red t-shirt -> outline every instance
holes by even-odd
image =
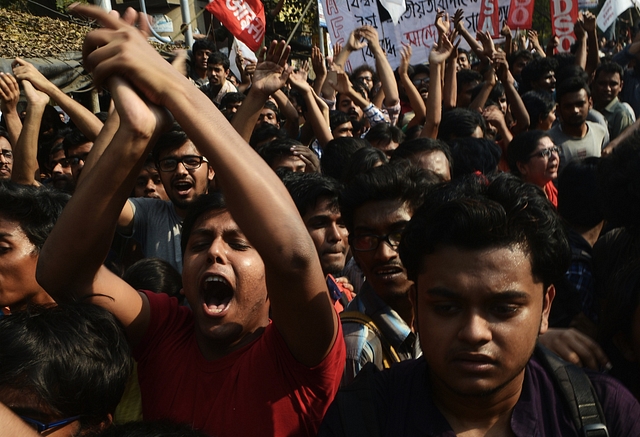
[[[549,181],[543,188],[544,191],[546,195],[553,205],[557,208],[558,204],[558,193],[557,189],[554,184],[553,181]]]
[[[178,305],[177,300],[166,295],[145,292],[150,302],[151,314],[150,326],[141,343],[133,353],[138,363],[138,375],[142,396],[143,416],[145,420],[167,419],[188,424],[213,436],[315,436],[322,419],[338,388],[345,361],[345,349],[341,331],[329,355],[317,366],[309,368],[295,360],[282,337],[274,325],[270,323],[260,337],[250,344],[221,359],[208,361],[202,356],[196,343],[194,321],[191,311]]]

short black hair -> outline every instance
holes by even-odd
[[[351,120],[347,114],[341,111],[335,110],[330,112],[330,130],[332,131],[339,126],[346,123],[351,121]]]
[[[508,57],[508,63],[510,66],[514,64],[515,64],[516,60],[520,58],[522,58],[529,62],[533,60],[533,56],[531,52],[525,49],[521,49],[511,53]]]
[[[551,94],[545,92],[535,91],[529,91],[522,95],[521,97],[530,118],[530,124],[532,128],[536,128],[538,123],[542,120],[546,119],[555,108],[556,104]]]
[[[296,140],[288,138],[277,139],[267,143],[258,149],[258,153],[267,163],[271,167],[276,159],[280,158],[282,156],[292,156],[293,154],[290,147],[296,146],[300,146],[303,144]]]
[[[269,141],[279,140],[287,138],[286,132],[281,128],[272,124],[268,123],[263,123],[255,127],[250,138],[249,143],[252,148],[256,149],[261,143],[267,139],[271,139]]]
[[[220,107],[221,109],[225,109],[230,103],[235,103],[242,102],[246,97],[247,96],[242,93],[238,92],[227,92],[222,98],[220,103]]]
[[[521,94],[532,89],[531,83],[538,81],[546,73],[550,71],[556,71],[558,68],[558,62],[554,59],[550,57],[540,58],[542,57],[536,57],[524,67],[521,73],[521,80],[520,84],[521,88]]]
[[[343,183],[347,183],[353,180],[357,175],[377,166],[388,164],[389,160],[384,152],[371,146],[366,146],[353,153],[349,159],[347,164],[344,169],[341,180]]]
[[[65,152],[65,155],[68,156],[69,150],[77,147],[86,143],[91,142],[79,129],[74,129],[65,136],[62,144]]]
[[[399,166],[383,165],[371,169],[358,175],[345,187],[340,196],[340,210],[350,235],[354,230],[354,216],[357,209],[368,202],[390,200],[397,200],[407,204],[413,212],[421,205],[425,194],[429,186],[429,182],[433,181],[425,171],[412,166]]]
[[[545,288],[562,278],[570,263],[571,254],[565,231],[553,207],[540,188],[524,182],[512,175],[502,173],[488,177],[471,176],[436,186],[427,195],[423,204],[414,214],[403,235],[399,249],[399,254],[411,280],[415,282],[423,266],[423,257],[444,246],[451,246],[463,249],[477,250],[496,247],[519,247],[530,256],[533,277],[542,282]]]
[[[218,191],[214,191],[198,196],[195,200],[189,204],[185,218],[183,221],[181,235],[181,249],[183,257],[191,234],[198,219],[204,214],[210,211],[217,210],[222,211],[227,210],[226,202],[222,193]]]
[[[51,188],[21,185],[10,181],[1,181],[0,186],[0,217],[17,222],[29,240],[39,252],[42,247],[69,199],[70,195]]]
[[[127,268],[122,277],[123,280],[137,290],[147,290],[159,293],[164,293],[172,297],[176,297],[180,303],[184,297],[180,292],[182,288],[182,278],[180,273],[169,263],[161,258],[151,258],[144,258],[136,262]]]
[[[453,170],[453,159],[449,145],[441,140],[429,138],[416,138],[416,139],[405,141],[400,144],[393,153],[391,159],[392,162],[402,159],[406,159],[410,160],[417,155],[427,152],[441,151],[445,156],[449,163],[449,169],[452,174]]]
[[[483,78],[481,74],[475,70],[469,69],[461,69],[456,73],[457,85],[457,89],[460,90],[462,86],[474,82],[482,82]]]
[[[107,420],[109,414],[113,413],[122,396],[132,368],[130,350],[122,327],[112,314],[99,306],[83,302],[75,302],[46,307],[31,305],[24,310],[0,319],[0,387],[11,388],[37,395],[54,413],[63,417],[82,416],[79,420],[83,428],[92,428]]]
[[[500,147],[493,141],[483,138],[458,138],[449,142],[452,157],[455,163],[453,169],[452,178],[457,178],[465,175],[479,172],[485,175],[489,175],[495,173],[502,153]]]
[[[373,145],[375,143],[380,143],[384,145],[388,144],[391,142],[401,143],[404,139],[404,133],[397,127],[385,122],[381,122],[372,126],[365,136],[365,139]]]
[[[567,94],[572,93],[578,92],[583,89],[585,90],[588,97],[592,95],[588,85],[583,79],[576,77],[571,77],[564,80],[557,86],[556,93],[556,102],[560,103],[563,96]]]
[[[372,78],[374,83],[379,81],[379,79],[375,69],[371,66],[367,64],[362,64],[354,69],[351,73],[350,78],[351,81],[353,82],[358,76],[359,75],[364,72],[369,72],[372,74]]]
[[[359,149],[366,146],[370,146],[366,140],[350,137],[340,137],[330,141],[324,146],[321,158],[321,170],[323,174],[338,180],[342,177],[343,172],[351,156]]]
[[[213,65],[222,65],[225,71],[229,70],[230,66],[230,62],[228,57],[222,52],[216,51],[211,54],[208,58],[207,63],[207,68]]]
[[[622,82],[624,75],[624,71],[618,63],[614,62],[604,62],[599,65],[595,71],[594,78],[595,82],[598,78],[599,74],[603,72],[606,73],[618,73]]]
[[[516,135],[508,145],[507,154],[507,160],[511,173],[519,177],[522,176],[517,164],[518,162],[525,163],[529,161],[533,152],[535,151],[538,146],[541,139],[550,136],[547,132],[539,130],[531,130]]]
[[[206,39],[200,39],[202,40],[197,40],[193,43],[192,48],[192,53],[195,55],[196,52],[202,50],[209,50],[212,52],[217,52],[217,47],[216,47],[214,42]]]
[[[338,198],[342,187],[340,183],[334,179],[317,173],[306,173],[286,172],[281,175],[282,181],[289,192],[301,216],[303,216],[310,210],[314,208],[320,198],[328,198],[332,209],[339,211]]]
[[[179,148],[189,141],[187,134],[182,129],[178,123],[174,122],[169,131],[166,132],[160,135],[152,151],[153,160],[157,163],[161,154],[170,151],[175,150]]]
[[[454,138],[462,138],[469,137],[474,133],[479,125],[484,134],[486,131],[486,122],[479,112],[466,108],[455,108],[443,112],[438,134],[438,138],[448,142]]]

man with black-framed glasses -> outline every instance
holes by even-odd
[[[207,160],[197,149],[176,123],[173,129],[160,137],[153,151],[153,157],[169,201],[147,198],[129,198],[122,211],[118,223],[118,232],[124,236],[135,238],[141,245],[145,257],[157,257],[165,260],[178,270],[182,272],[181,235],[182,221],[186,213],[187,208],[199,195],[207,193],[214,174]]]
[[[347,352],[346,363],[341,385],[345,386],[352,381],[366,363],[372,362],[381,369],[403,360],[420,357],[421,350],[412,326],[412,306],[409,300],[409,291],[412,285],[400,260],[397,250],[403,230],[420,204],[430,182],[439,182],[435,174],[425,174],[422,170],[401,166],[383,165],[357,176],[343,191],[340,198],[340,208],[349,233],[350,246],[355,260],[366,280],[360,291],[341,315]]]

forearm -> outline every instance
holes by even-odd
[[[380,79],[384,93],[384,105],[387,107],[391,107],[397,105],[399,101],[399,96],[397,83],[394,74],[393,70],[390,65],[383,50],[378,46],[373,53],[375,57],[376,65],[376,71]]]
[[[286,120],[286,126],[289,136],[295,140],[299,134],[299,116],[297,110],[282,90],[278,90],[272,95],[276,102],[281,113]]]
[[[595,71],[599,64],[599,50],[597,37],[597,33],[595,32],[588,32],[587,47],[587,52],[586,65],[585,70],[590,77]]]
[[[400,77],[401,83],[404,88],[406,94],[412,109],[413,109],[415,115],[414,118],[417,121],[415,123],[421,124],[424,122],[426,115],[426,107],[421,95],[417,88],[413,84],[407,74],[401,74]]]
[[[99,133],[102,128],[103,124],[92,112],[63,92],[52,83],[51,86],[42,91],[46,93],[53,100],[66,112],[79,130],[91,141],[95,141]]]
[[[456,107],[457,95],[457,85],[456,64],[455,60],[452,62],[447,62],[445,65],[445,74],[443,96],[443,107],[446,109],[451,109]]]
[[[494,83],[485,81],[483,84],[479,93],[476,97],[471,103],[469,109],[481,112],[495,84]]]
[[[442,94],[441,85],[443,64],[436,64],[431,67],[430,76],[430,84],[431,84],[427,100],[427,108],[426,121],[420,137],[429,138],[437,138],[438,131],[442,115]]]
[[[36,174],[38,170],[38,165],[37,156],[39,132],[42,116],[47,105],[30,105],[27,110],[24,124],[14,150],[14,163],[11,176],[11,180],[16,183],[24,185],[39,185],[36,179]]]
[[[150,136],[120,126],[109,145],[103,153],[99,163],[83,180],[62,213],[41,252],[38,267],[38,281],[57,301],[66,300],[73,296],[82,296],[92,292],[92,284],[108,253],[120,213],[129,195],[148,152],[147,147],[150,142]],[[69,242],[69,235],[74,235],[73,239]],[[107,131],[99,135],[108,135]],[[96,142],[101,142],[100,136]]]
[[[580,66],[582,69],[586,69],[587,55],[587,40],[586,36],[583,38],[579,38],[577,42],[577,49],[575,55],[575,65]]]
[[[250,90],[248,96],[243,100],[242,104],[232,119],[231,124],[244,141],[248,143],[258,120],[260,112],[267,100],[267,96],[261,96]]]
[[[512,52],[513,47],[512,44],[512,37],[510,31],[508,35],[509,36],[505,36],[504,51],[506,56],[509,57]]]
[[[5,121],[10,143],[11,143],[12,147],[16,147],[22,128],[22,122],[20,118],[16,108],[4,110],[3,109],[2,116]]]
[[[530,118],[525,106],[519,94],[512,83],[508,81],[503,82],[506,97],[511,109],[511,113],[516,121],[516,124],[511,132],[515,135],[528,129],[530,124]]]
[[[315,94],[310,87],[304,94],[304,98],[307,108],[307,112],[305,118],[306,122],[310,124],[317,139],[322,149],[327,143],[333,139],[330,128],[316,102]]]
[[[463,25],[459,31],[459,32],[468,44],[471,50],[475,53],[478,58],[484,58],[483,49],[481,45],[469,32]]]
[[[315,93],[319,95],[322,93],[323,86],[326,78],[327,77],[326,73],[324,74],[320,74],[316,73],[316,77],[313,84],[313,88]]]
[[[103,154],[107,147],[112,141],[119,126],[119,116],[113,105],[110,109],[108,117],[101,131],[96,139],[86,160],[77,184],[79,186],[87,177],[95,166],[98,161]]]

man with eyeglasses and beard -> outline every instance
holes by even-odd
[[[170,201],[150,198],[130,198],[125,205],[118,220],[118,232],[124,236],[134,238],[140,242],[145,257],[157,257],[165,260],[178,270],[182,272],[181,233],[182,221],[186,214],[187,207],[200,195],[208,192],[209,184],[213,180],[214,172],[207,160],[197,149],[177,124],[171,130],[160,137],[153,151],[153,156],[163,185]]]

